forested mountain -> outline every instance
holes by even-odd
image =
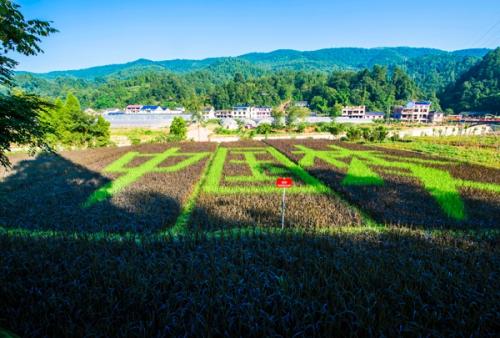
[[[160,68],[176,73],[186,73],[206,69],[215,64],[232,59],[243,60],[264,70],[310,70],[327,71],[347,69],[352,70],[358,70],[371,67],[375,65],[396,65],[403,66],[407,61],[430,56],[438,56],[446,58],[453,62],[469,57],[479,58],[485,55],[488,51],[487,49],[471,49],[449,52],[436,49],[424,48],[396,47],[386,47],[384,48],[332,48],[313,51],[279,50],[267,53],[252,53],[233,58],[222,57],[199,60],[178,60],[156,61],[141,59],[128,63],[122,64],[108,65],[77,70],[57,71],[36,75],[43,78],[52,79],[59,77],[72,77],[90,80],[101,77],[105,77],[119,73],[124,74],[127,70],[140,68],[151,69],[151,67]]]
[[[427,97],[409,76],[401,69],[397,67],[391,70],[384,66],[377,66],[359,71],[336,71],[329,73],[313,71],[282,71],[262,73],[249,71],[246,67],[247,73],[236,72],[232,78],[225,79],[220,78],[218,69],[234,68],[231,72],[238,71],[238,64],[228,63],[210,66],[216,68],[214,72],[206,70],[183,74],[176,74],[166,71],[147,71],[124,78],[109,77],[101,80],[91,81],[72,78],[60,78],[53,80],[47,80],[28,75],[18,75],[18,81],[23,88],[52,97],[58,97],[67,92],[73,92],[85,107],[98,108],[123,107],[128,104],[156,104],[164,106],[173,106],[184,104],[196,95],[203,97],[206,103],[218,109],[229,108],[234,105],[246,103],[251,104],[276,106],[288,100],[306,100],[310,102],[313,109],[326,114],[334,114],[339,104],[365,105],[371,110],[389,112],[391,106],[412,99],[422,99]],[[436,107],[440,106],[435,98]]]
[[[440,109],[440,97],[445,88],[459,79],[462,74],[478,63],[487,49],[473,49],[451,52],[425,48],[396,47],[367,49],[357,48],[337,48],[306,52],[283,50],[267,53],[253,53],[233,58],[214,58],[202,60],[176,60],[156,62],[142,59],[128,64],[105,66],[73,71],[54,72],[45,74],[17,73],[16,80],[19,87],[28,91],[55,98],[72,91],[85,107],[98,108],[123,107],[128,104],[156,104],[167,106],[182,104],[195,95],[204,96],[207,103],[219,108],[228,108],[236,104],[277,105],[287,100],[309,100],[315,109],[325,113],[332,113],[339,104],[364,104],[371,110],[388,112],[391,105],[410,99],[427,99],[433,101],[435,109]],[[452,107],[456,109],[463,109],[448,100],[443,108]]]
[[[478,63],[472,67],[459,78],[457,82],[450,85],[445,91],[442,96],[443,103],[457,111],[479,111],[492,112],[496,113],[500,112],[500,47],[489,53]]]

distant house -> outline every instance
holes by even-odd
[[[424,122],[424,123],[429,121],[429,114],[430,110],[431,102],[427,101],[410,101],[404,106],[396,106],[393,112],[392,117],[399,120],[409,122]]]
[[[222,119],[227,118],[231,118],[233,117],[232,110],[229,110],[225,109],[223,110],[217,110],[214,112],[215,118],[218,118]]]
[[[233,107],[233,118],[243,119],[247,118],[251,118],[251,110],[252,108],[248,105],[240,105],[242,106],[237,106]]]
[[[354,119],[361,119],[365,118],[366,108],[363,104],[362,106],[346,106],[342,109],[342,113],[341,116],[345,118]]]
[[[203,117],[205,120],[214,119],[215,117],[215,111],[213,107],[205,107],[207,108],[203,109]]]
[[[268,106],[258,106],[254,107],[251,107],[250,112],[250,118],[253,119],[258,120],[262,119],[269,118],[271,117],[272,109],[272,107]]]
[[[225,118],[242,119],[246,119],[251,118],[251,115],[252,107],[248,105],[239,105],[241,106],[236,106],[231,110],[218,110],[214,113],[216,118]]]
[[[384,119],[385,115],[383,112],[366,112],[364,117],[365,119],[374,120],[380,120]]]
[[[171,109],[167,107],[164,107],[163,109],[163,113],[166,114],[184,114],[185,111],[182,107],[182,110],[181,110],[177,108]]]
[[[444,118],[444,114],[441,112],[431,111],[433,112],[429,112],[428,117],[428,122],[433,123],[438,123],[443,122]]]
[[[163,108],[159,106],[149,105],[144,105],[146,106],[142,106],[140,110],[141,113],[162,113],[164,112]]]
[[[214,111],[214,118],[223,118],[246,119],[259,120],[264,119],[271,118],[272,107],[268,106],[258,106],[242,105],[235,106],[230,110],[224,109],[226,110],[220,110]]]
[[[141,111],[142,105],[128,105],[125,110],[125,112],[130,114],[131,113],[139,113]]]

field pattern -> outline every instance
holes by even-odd
[[[281,189],[275,187],[274,182],[278,176],[293,177],[295,186],[287,190],[287,219],[288,225],[309,228],[361,224],[361,217],[358,212],[344,203],[324,184],[275,149],[261,142],[243,144],[221,145],[216,152],[191,221],[191,227],[207,229],[241,226],[278,226],[280,219]]]
[[[186,144],[175,145],[154,144],[132,147],[71,152],[61,154],[41,155],[34,159],[18,162],[14,167],[14,172],[5,178],[0,185],[0,223],[3,227],[40,230],[74,231],[79,232],[148,233],[166,230],[174,225],[183,207],[206,167],[209,154],[216,148],[214,144]]]
[[[291,140],[262,142],[250,141],[224,144],[196,143],[153,144],[42,155],[32,158],[16,156],[13,169],[0,183],[0,337],[4,328],[23,337],[156,336],[457,336],[498,337],[499,294],[496,279],[499,274],[500,170],[410,152],[329,141]],[[293,177],[295,186],[287,191],[286,230],[280,230],[281,190],[274,187],[276,177]]]
[[[302,167],[307,169],[318,178],[329,184],[331,188],[343,192],[352,200],[375,216],[379,221],[392,223],[426,225],[431,227],[435,225],[471,225],[487,227],[494,227],[498,225],[498,216],[500,212],[500,175],[496,169],[476,167],[443,159],[421,156],[406,152],[389,151],[378,148],[320,141],[268,141],[285,153]],[[480,182],[481,175],[468,179],[463,178],[460,172],[474,170],[486,173],[487,178]],[[483,204],[478,213],[475,199],[479,199]],[[460,171],[455,169],[460,165]]]

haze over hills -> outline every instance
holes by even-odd
[[[373,65],[402,66],[421,61],[425,62],[428,58],[439,59],[454,62],[460,62],[469,57],[474,58],[483,57],[490,49],[468,49],[449,52],[437,49],[404,47],[382,47],[380,48],[332,48],[313,51],[279,50],[267,53],[250,53],[235,57],[220,57],[198,60],[178,59],[174,60],[156,61],[141,59],[127,63],[107,65],[75,70],[55,71],[44,73],[16,72],[20,74],[29,74],[46,79],[54,79],[60,77],[71,77],[80,79],[91,80],[102,77],[115,76],[120,78],[125,77],[130,73],[135,73],[145,70],[165,70],[177,73],[187,73],[202,70],[213,71],[222,64],[228,64],[228,61],[238,63],[250,69],[250,73],[257,73],[267,71],[292,70],[310,70],[321,71],[344,70],[356,70],[373,67]]]

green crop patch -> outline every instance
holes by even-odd
[[[276,149],[261,142],[241,143],[237,142],[219,147],[215,153],[201,189],[201,193],[190,223],[192,228],[213,229],[253,226],[280,226],[281,196],[283,189],[275,187],[277,177],[289,177],[293,179],[293,187],[286,189],[287,201],[286,222],[288,226],[306,228],[324,228],[345,225],[358,225],[364,221],[358,211],[341,200],[323,183]]]
[[[6,177],[0,184],[0,223],[7,228],[16,229],[86,233],[151,233],[162,232],[175,226],[178,216],[186,213],[192,203],[191,195],[196,191],[199,181],[207,165],[209,156],[215,149],[215,144],[201,143],[180,143],[178,144],[151,144],[122,148],[108,148],[85,151],[66,152],[61,155],[38,156],[34,159],[17,163],[12,174]]]
[[[451,175],[451,168],[461,164],[447,160],[425,157],[419,157],[414,154],[396,153],[389,153],[380,148],[368,147],[338,143],[306,141],[301,143],[296,141],[269,141],[268,143],[286,153],[301,166],[336,190],[347,193],[348,197],[379,216],[381,220],[401,223],[398,213],[405,213],[404,222],[414,223],[410,213],[414,213],[414,220],[419,223],[420,213],[436,205],[445,216],[444,222],[471,222],[486,223],[475,218],[474,211],[468,208],[463,196],[464,189],[474,189],[490,196],[490,209],[498,211],[500,184],[489,182],[480,182]],[[487,217],[487,222],[492,222],[495,218]],[[439,221],[439,217],[433,217],[432,222]],[[407,206],[415,210],[407,210]],[[491,172],[491,168],[484,168]],[[437,215],[433,211],[432,216]],[[431,202],[427,196],[431,197]]]
[[[180,148],[170,148],[161,153],[153,154],[144,154],[137,152],[130,152],[124,155],[119,159],[112,163],[103,170],[105,172],[123,174],[120,177],[112,181],[95,191],[86,201],[83,205],[84,208],[88,208],[96,203],[101,202],[122,190],[127,186],[135,182],[148,173],[169,173],[182,170],[200,161],[209,155],[209,152],[187,153],[179,152]],[[159,166],[170,157],[187,157],[181,161],[169,166]],[[128,164],[139,157],[147,157],[151,159],[135,167],[128,167]]]
[[[232,148],[220,147],[215,154],[214,160],[208,174],[208,178],[202,190],[207,193],[226,194],[249,193],[276,193],[282,190],[275,187],[274,183],[277,177],[284,176],[291,176],[297,180],[297,184],[287,191],[291,193],[329,193],[330,189],[317,179],[310,175],[309,173],[272,147],[252,147]],[[235,165],[243,171],[249,171],[249,175],[228,175],[224,174],[225,164],[229,164]],[[228,159],[232,155],[241,155],[241,159]],[[259,155],[268,155],[269,159],[258,159]],[[245,185],[242,183],[251,183],[251,185]],[[224,184],[229,182],[229,186]]]

